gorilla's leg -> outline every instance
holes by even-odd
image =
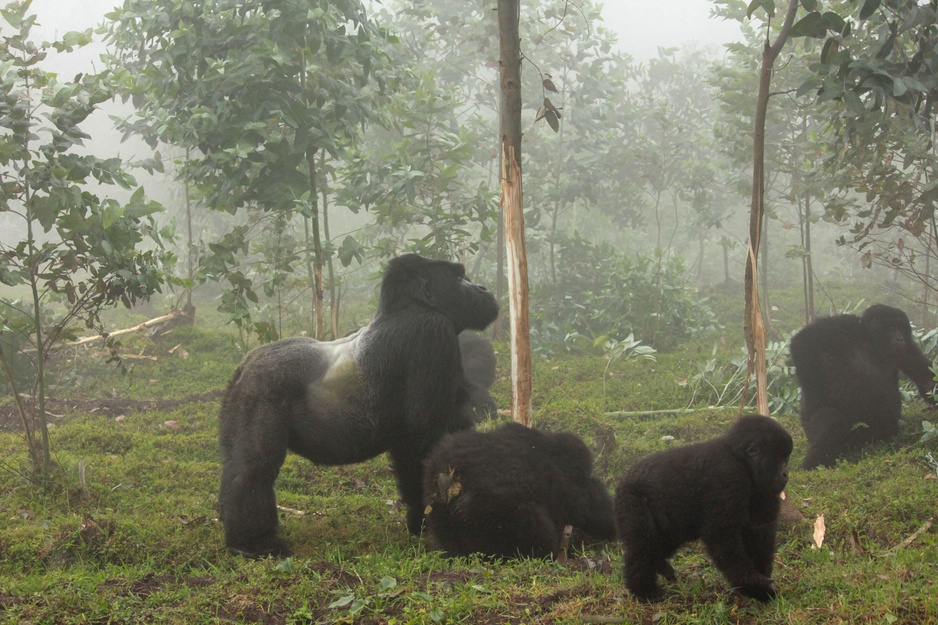
[[[804,469],[812,469],[820,465],[828,467],[833,466],[837,458],[841,456],[846,450],[850,430],[850,426],[839,410],[827,407],[816,409],[801,419],[809,444],[803,463]]]
[[[768,601],[776,596],[777,592],[770,578],[757,571],[753,562],[745,550],[740,528],[736,527],[713,528],[702,540],[715,565],[727,579],[732,586],[744,594],[760,601]]]
[[[626,540],[626,554],[623,572],[625,583],[630,592],[641,600],[649,602],[660,601],[664,596],[664,591],[658,583],[657,576],[660,571],[670,579],[674,579],[674,570],[667,561],[659,552],[659,548],[654,540],[646,541],[640,541]],[[670,576],[666,575],[670,569]]]
[[[742,527],[742,538],[745,551],[750,557],[757,572],[767,577],[771,577],[774,562],[776,525],[771,523],[755,527]]]
[[[674,569],[670,562],[666,559],[661,559],[658,564],[658,573],[664,577],[669,581],[672,582],[676,581],[676,574]]]
[[[395,474],[400,496],[407,509],[407,526],[410,534],[419,535],[422,529],[424,516],[423,493],[423,456],[416,447],[408,449],[403,446],[398,446],[388,451]]]
[[[542,505],[531,503],[526,503],[517,512],[517,516],[512,519],[506,519],[515,523],[515,528],[505,528],[508,535],[514,530],[514,534],[500,550],[503,557],[514,557],[518,555],[529,555],[536,558],[544,558],[557,555],[559,551],[563,528],[558,526],[552,519],[547,509]]]
[[[276,417],[264,418],[274,413],[257,410],[251,421],[255,427],[251,430],[239,429],[234,432],[230,423],[224,425],[224,455],[219,500],[222,520],[224,524],[226,544],[233,552],[250,557],[276,556],[283,557],[293,554],[290,547],[278,534],[278,520],[274,484],[286,455],[285,439],[270,427],[278,422]],[[228,415],[233,420],[244,422],[247,417],[243,414]],[[266,430],[258,430],[257,424],[268,426]]]

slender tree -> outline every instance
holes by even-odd
[[[765,349],[766,333],[761,311],[757,283],[758,269],[757,265],[764,213],[765,169],[765,130],[772,75],[774,64],[786,42],[800,4],[799,0],[790,0],[783,22],[774,42],[770,42],[769,24],[774,13],[774,1],[766,0],[761,4],[770,15],[766,30],[766,39],[763,50],[753,135],[753,170],[748,245],[744,279],[745,303],[744,330],[749,360],[749,375],[756,374],[757,409],[761,414],[769,414],[767,381],[765,363]],[[755,8],[753,3],[750,7],[750,13]]]
[[[521,160],[521,59],[519,30],[520,0],[498,0],[498,11],[500,54],[499,62],[501,95],[500,117],[501,187],[501,204],[505,227],[509,290],[511,341],[512,416],[514,421],[530,426],[532,395],[531,364],[527,290],[527,261],[525,247]]]

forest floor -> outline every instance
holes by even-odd
[[[276,485],[283,532],[298,553],[290,559],[249,561],[226,552],[216,510],[219,469],[217,430],[218,397],[242,354],[224,331],[199,325],[153,339],[128,339],[126,350],[138,356],[125,376],[88,355],[72,354],[53,393],[51,443],[57,468],[41,480],[29,471],[24,441],[8,402],[0,401],[0,623],[468,623],[643,623],[652,624],[705,623],[938,623],[938,529],[930,524],[938,512],[938,477],[925,458],[938,452],[938,438],[921,444],[922,420],[935,420],[916,399],[905,404],[901,438],[870,449],[831,469],[800,470],[805,441],[795,413],[775,414],[796,440],[787,495],[806,519],[780,529],[774,575],[780,598],[764,605],[733,592],[697,544],[681,550],[673,561],[678,578],[659,605],[640,604],[623,588],[619,545],[574,535],[566,562],[528,559],[506,562],[469,558],[445,559],[423,538],[409,536],[386,457],[343,467],[321,467],[289,455]],[[581,434],[595,455],[597,472],[611,488],[635,460],[654,451],[716,436],[737,416],[737,406],[717,407],[696,381],[708,360],[728,360],[739,355],[741,331],[735,326],[720,336],[701,337],[651,361],[636,359],[608,363],[602,355],[535,357],[535,426]],[[500,375],[493,392],[500,406],[508,407],[507,346],[499,345]],[[827,527],[821,548],[814,545],[814,521],[822,514]],[[691,411],[647,414],[642,411],[689,407]]]

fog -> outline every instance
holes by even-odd
[[[554,250],[556,235],[582,236],[597,245],[607,244],[620,253],[681,257],[695,288],[706,289],[728,282],[741,282],[748,217],[745,162],[732,164],[737,170],[718,191],[719,226],[691,224],[685,192],[658,186],[659,197],[651,197],[646,189],[633,200],[614,194],[599,197],[585,191],[551,215],[548,208],[566,200],[551,186],[561,166],[549,160],[559,141],[567,140],[532,120],[541,95],[529,90],[526,96],[525,166],[527,209],[532,216],[530,251],[533,283],[555,281]],[[601,26],[613,34],[612,43],[628,64],[632,95],[639,97],[635,87],[641,76],[650,81],[662,67],[689,67],[704,58],[717,67],[724,61],[723,43],[743,40],[739,24],[709,17],[711,4],[694,0],[667,1],[640,0],[603,5],[603,20],[584,25],[582,14],[567,17],[572,28],[590,31]],[[853,249],[834,244],[844,227],[821,222],[814,225],[814,257],[819,286],[865,280],[891,284],[897,291],[914,287],[889,271],[864,269]],[[802,267],[792,251],[801,245],[796,205],[785,203],[775,196],[766,225],[770,272],[769,285],[796,286],[802,279]],[[39,17],[34,40],[52,40],[69,31],[97,28],[114,3],[107,0],[84,0],[80,11],[68,0],[38,0],[31,6]],[[123,141],[111,118],[132,116],[132,106],[113,101],[89,118],[82,127],[93,138],[82,148],[90,153],[133,161],[152,156],[149,146],[135,136]],[[181,156],[178,147],[160,146],[166,173],[150,175],[140,169],[132,172],[148,196],[165,205],[164,222],[179,224],[178,255],[186,257],[181,218],[186,188],[176,178],[173,161]],[[330,217],[332,243],[338,247],[348,235],[388,236],[388,225],[359,207],[335,204]],[[489,133],[469,137],[477,162],[460,170],[470,185],[488,185],[493,194],[492,162],[477,156],[492,151],[494,116],[467,105],[458,114],[490,125]],[[96,34],[94,43],[74,53],[49,55],[44,67],[63,78],[103,70],[101,34]],[[247,218],[243,211],[234,216],[200,210],[195,213],[196,244],[207,244]],[[476,250],[454,243],[461,258],[488,280],[494,281],[494,251],[491,239]],[[400,250],[433,232],[432,222],[393,231]],[[22,223],[10,215],[0,214],[0,239],[7,245],[23,236]],[[599,157],[586,168],[615,182],[633,174],[629,169],[602,169],[609,160]],[[363,283],[374,265],[353,265],[343,273],[347,285]],[[562,69],[537,65],[548,62],[537,56],[523,70],[533,77],[541,70],[560,77]],[[487,66],[476,72],[483,82],[493,79],[492,59],[479,58],[465,67]],[[571,100],[567,105],[567,119],[577,121],[577,108],[591,105]],[[586,161],[592,150],[594,158],[610,146],[594,147],[577,146]],[[105,193],[125,201],[134,190],[106,189]],[[693,104],[717,118],[713,102]],[[371,149],[382,133],[366,135]],[[587,44],[581,41],[571,45],[569,56]],[[644,132],[644,139],[657,140],[654,129]],[[486,228],[473,223],[467,227],[473,234]],[[389,4],[380,2],[373,7],[387,11]],[[586,88],[571,82],[570,92]],[[594,185],[586,175],[580,185]],[[549,56],[547,46],[536,55]],[[463,97],[473,98],[471,85]],[[589,132],[565,127],[565,132]],[[588,143],[588,133],[576,139]]]

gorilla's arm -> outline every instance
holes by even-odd
[[[419,345],[410,344],[407,355],[406,379],[402,380],[405,390],[404,412],[400,430],[389,434],[393,441],[388,449],[402,501],[407,509],[407,527],[412,534],[420,534],[424,514],[423,495],[423,461],[433,445],[446,433],[471,428],[472,420],[468,413],[459,409],[463,389],[457,338],[452,326],[441,317],[416,314],[404,319],[398,318],[396,324],[408,324],[420,326],[401,333],[412,341],[419,339]],[[441,415],[454,415],[444,420]]]
[[[934,406],[936,402],[933,393],[935,386],[935,375],[928,359],[915,344],[909,342],[899,362],[899,368],[915,384],[922,399]]]

